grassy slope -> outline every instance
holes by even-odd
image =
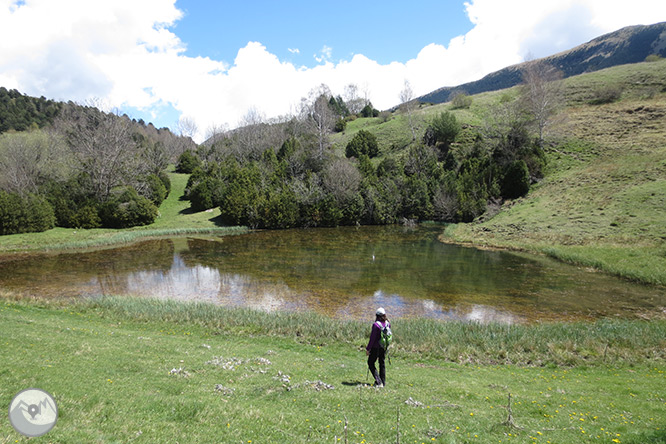
[[[396,322],[397,348],[387,372],[389,386],[380,390],[367,387],[363,332],[355,327],[347,341],[327,339],[325,332],[300,334],[288,330],[264,334],[264,324],[272,323],[273,315],[232,311],[233,324],[216,320],[188,305],[149,301],[127,306],[117,300],[62,305],[4,299],[0,304],[1,369],[0,404],[7,406],[15,394],[27,387],[39,387],[52,393],[59,406],[59,420],[52,432],[36,441],[57,443],[174,442],[296,443],[305,442],[394,443],[399,432],[401,443],[549,442],[570,443],[602,442],[646,443],[666,440],[666,403],[662,395],[666,377],[663,358],[630,366],[623,362],[576,367],[455,364],[423,357],[400,343],[401,326]],[[5,417],[0,423],[0,443],[28,442],[14,431]],[[505,425],[509,392],[515,428]],[[455,324],[452,329],[466,330],[465,324]]]
[[[133,242],[139,240],[163,236],[184,234],[207,233],[214,232],[220,234],[240,232],[245,229],[236,227],[223,227],[218,224],[215,219],[219,214],[219,208],[209,212],[189,213],[189,201],[181,200],[189,175],[170,173],[170,177],[172,184],[172,192],[159,208],[160,215],[154,223],[149,226],[129,229],[102,229],[82,230],[62,228],[57,228],[41,233],[34,233],[0,236],[0,254],[6,253],[83,248],[92,248]]]
[[[442,240],[487,247],[509,248],[547,254],[565,261],[592,267],[642,282],[666,286],[666,61],[620,66],[571,78],[565,81],[565,92],[568,105],[556,120],[560,122],[551,134],[553,144],[547,150],[548,172],[544,180],[524,198],[506,203],[497,216],[481,223],[455,225],[447,228]],[[396,113],[388,123],[382,123],[377,119],[361,119],[350,123],[345,133],[334,136],[334,142],[340,151],[354,133],[363,127],[377,134],[384,155],[404,155],[405,150],[395,150],[409,143],[407,119],[403,113]],[[475,95],[471,109],[453,111],[462,122],[481,126],[490,105],[497,103],[501,95],[517,94],[515,89]],[[619,102],[603,105],[587,105],[596,90],[605,87],[619,87],[625,90]],[[416,110],[415,119],[421,135],[428,118],[438,112],[451,109],[449,103]]]
[[[557,129],[557,144],[548,150],[549,172],[543,181],[523,199],[505,204],[498,215],[483,223],[448,227],[446,235],[459,242],[540,252],[571,262],[594,267],[618,275],[643,282],[666,285],[666,96],[666,61],[618,67],[569,79],[566,83],[567,99],[572,104],[562,114],[563,121]],[[581,103],[590,98],[590,91],[602,85],[624,85],[625,90],[621,101],[604,105],[589,105]]]

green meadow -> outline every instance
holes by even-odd
[[[666,369],[664,358],[666,324],[660,321],[600,321],[596,323],[522,326],[506,326],[447,323],[434,330],[420,321],[395,320],[395,342],[387,372],[387,388],[372,388],[366,370],[364,347],[370,323],[332,320],[312,314],[279,314],[173,302],[112,298],[67,303],[39,300],[16,300],[7,294],[0,303],[2,349],[0,403],[8,406],[15,394],[27,387],[37,387],[52,393],[58,405],[59,419],[53,430],[41,438],[27,439],[14,431],[5,416],[0,422],[0,443],[30,442],[152,443],[156,442],[239,443],[509,443],[657,443],[666,440]],[[602,336],[606,340],[600,348],[593,345]]]

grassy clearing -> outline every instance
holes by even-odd
[[[154,223],[149,226],[126,229],[100,229],[82,230],[62,228],[57,228],[41,233],[31,233],[0,236],[0,254],[7,253],[43,251],[54,251],[76,249],[97,248],[122,244],[127,244],[143,240],[167,236],[176,236],[214,233],[218,235],[236,234],[248,231],[242,227],[225,227],[218,224],[219,209],[207,212],[192,213],[189,209],[189,201],[181,200],[189,175],[173,173],[169,174],[172,184],[172,190],[169,196],[162,204],[159,209],[160,215]]]
[[[664,442],[666,407],[662,389],[666,380],[663,356],[631,365],[621,359],[581,367],[458,364],[413,352],[402,341],[408,325],[395,322],[397,348],[388,367],[388,388],[375,389],[366,385],[365,355],[362,350],[368,325],[336,322],[342,339],[333,339],[324,328],[300,327],[324,320],[303,314],[299,319],[274,321],[272,314],[232,311],[224,317],[224,309],[149,301],[128,304],[116,298],[68,305],[41,301],[27,301],[0,300],[1,334],[3,339],[0,402],[7,406],[18,390],[35,386],[53,393],[61,413],[56,427],[38,442],[202,442],[270,443],[329,442],[370,443],[413,443],[557,442],[561,443],[612,442],[634,443]],[[620,335],[639,343],[646,336],[664,334],[643,331],[644,322],[614,324]],[[29,441],[14,432],[6,419],[0,422],[0,443]],[[465,324],[441,325],[450,331],[460,330],[455,340],[476,336]],[[511,337],[512,331],[475,326],[487,336]],[[506,424],[509,392],[514,427]],[[566,334],[568,326],[552,326]],[[483,344],[474,345],[483,354]]]

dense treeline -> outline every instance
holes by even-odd
[[[187,152],[181,156],[178,169],[192,172],[187,189],[187,196],[195,212],[219,206],[223,223],[261,228],[311,227],[362,224],[390,224],[405,220],[470,221],[484,213],[488,202],[522,196],[528,191],[530,183],[541,176],[544,159],[537,140],[530,137],[526,120],[517,118],[504,128],[496,128],[495,133],[484,135],[480,128],[462,127],[452,113],[444,112],[430,121],[422,143],[414,143],[402,159],[386,156],[378,163],[370,159],[382,152],[374,135],[366,131],[359,131],[346,147],[347,158],[341,158],[330,152],[320,153],[315,142],[303,137],[290,136],[277,148],[267,147],[261,155],[239,155],[232,141],[210,147],[206,155]]]
[[[165,171],[168,164],[175,161],[183,151],[194,146],[191,139],[174,136],[168,129],[158,130],[151,125],[131,120],[126,116],[104,113],[95,107],[51,102],[32,98],[0,88],[1,97],[10,97],[12,101],[0,103],[0,115],[13,117],[1,123],[11,130],[0,135],[0,235],[47,230],[56,226],[76,228],[91,228],[106,227],[123,228],[153,223],[158,214],[157,208],[168,194],[171,185]],[[18,112],[33,103],[34,109],[45,111],[42,115]],[[20,120],[17,116],[32,116],[32,120]],[[29,131],[16,131],[27,126]]]
[[[490,204],[523,196],[542,175],[544,135],[557,100],[557,74],[552,68],[536,66],[525,74],[526,83],[518,97],[506,96],[489,112],[484,127],[463,126],[451,112],[442,112],[429,120],[418,135],[410,112],[411,142],[403,150],[385,147],[371,131],[359,130],[344,148],[344,158],[331,149],[330,133],[345,130],[346,123],[357,118],[376,117],[380,114],[367,99],[361,99],[356,86],[348,85],[344,96],[334,96],[324,84],[302,99],[299,114],[266,122],[257,111],[250,111],[238,129],[221,133],[213,132],[208,142],[196,147],[189,138],[178,137],[143,122],[70,103],[35,105],[35,109],[44,110],[44,122],[37,119],[28,125],[44,129],[0,134],[0,234],[45,230],[55,226],[82,228],[111,227],[122,228],[153,223],[170,186],[165,167],[177,159],[176,171],[191,174],[185,194],[195,212],[219,207],[224,224],[266,228],[308,227],[365,224],[389,224],[407,220],[429,220],[468,222],[482,215]],[[6,91],[13,103],[34,103],[19,94]],[[469,97],[463,100],[452,108],[470,107]],[[17,110],[25,105],[1,108]],[[382,121],[392,118],[385,112]]]
[[[60,110],[61,104],[45,98],[46,97],[35,98],[24,95],[16,90],[8,90],[4,87],[0,87],[0,134],[10,130],[21,131],[40,128],[52,123]]]

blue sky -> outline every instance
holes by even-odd
[[[193,56],[208,56],[222,60],[233,61],[238,50],[250,41],[262,42],[270,52],[285,60],[310,67],[315,67],[324,47],[332,48],[331,61],[348,60],[355,54],[362,54],[382,64],[387,64],[394,61],[405,62],[415,56],[422,48],[431,43],[445,42],[470,30],[473,26],[466,16],[464,4],[459,1],[419,1],[417,8],[404,1],[365,2],[348,0],[332,2],[302,1],[262,1],[234,2],[179,0],[175,3],[185,14],[172,30],[187,44],[186,54]]]
[[[202,141],[211,130],[235,128],[250,111],[267,119],[298,114],[301,99],[323,83],[337,96],[351,83],[380,110],[399,104],[399,93],[407,80],[417,97],[439,88],[476,80],[491,72],[524,60],[526,56],[541,57],[562,51],[625,26],[666,21],[666,0],[480,0],[440,1],[428,0],[365,2],[343,0],[335,2],[293,1],[131,0],[0,0],[0,85],[31,95],[81,103],[94,99],[108,110],[117,110],[178,132],[183,121],[196,123],[195,140]]]

